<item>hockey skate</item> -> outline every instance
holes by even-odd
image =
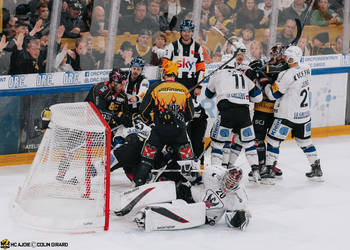
[[[275,183],[274,181],[275,175],[275,166],[273,165],[269,165],[267,166],[263,166],[261,169],[260,174],[262,181],[261,179],[261,184],[272,185],[276,184]]]
[[[282,176],[283,172],[277,167],[276,168],[277,162],[276,160],[273,165],[276,178],[277,177],[278,177]]]
[[[311,166],[311,171],[305,174],[310,180],[315,181],[323,182],[324,181],[322,177],[323,175],[323,173],[320,166],[320,160],[316,160]]]
[[[259,184],[261,180],[260,171],[260,166],[254,165],[251,166],[252,170],[249,172],[248,177],[249,181],[255,182]]]
[[[138,228],[143,229],[145,229],[145,212],[141,211],[139,211],[135,216],[133,221],[137,224]]]

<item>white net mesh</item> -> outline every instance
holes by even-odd
[[[106,183],[109,176],[105,169],[107,161],[108,148],[106,144],[106,128],[98,116],[88,103],[69,103],[50,106],[52,113],[51,120],[31,167],[30,173],[18,194],[13,207],[13,211],[16,219],[23,223],[36,228],[55,231],[89,231],[105,227],[107,213],[106,212]]]

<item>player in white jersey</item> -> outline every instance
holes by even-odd
[[[265,87],[265,92],[269,99],[276,100],[274,108],[274,115],[275,119],[269,131],[267,139],[266,169],[261,171],[261,175],[266,174],[271,178],[274,178],[273,163],[278,157],[280,144],[288,135],[290,131],[298,144],[306,155],[311,166],[311,171],[305,174],[308,178],[318,180],[323,174],[320,165],[320,161],[317,154],[316,149],[311,140],[311,112],[309,104],[310,94],[311,74],[311,70],[309,66],[305,64],[299,64],[302,56],[302,52],[300,48],[296,46],[290,46],[284,53],[284,59],[289,66],[289,69],[280,73],[275,83],[269,84]]]
[[[222,160],[223,150],[225,143],[231,143],[232,139],[233,133],[237,134],[237,142],[245,148],[247,159],[254,172],[258,175],[258,158],[256,149],[254,145],[255,134],[251,120],[249,105],[250,102],[260,102],[262,98],[261,90],[240,70],[235,69],[230,66],[218,71],[210,78],[205,94],[207,98],[212,98],[216,96],[217,106],[219,112],[219,116],[213,126],[211,133],[211,147],[212,145],[211,161],[212,165],[222,165]],[[244,56],[246,50],[243,43],[235,42],[237,59]],[[229,166],[233,167],[234,162],[229,161]]]
[[[189,204],[182,200],[176,200],[166,203],[170,199],[176,197],[174,183],[169,181],[152,183],[141,186],[136,189],[127,191],[113,198],[112,208],[116,216],[132,215],[136,213],[134,220],[139,227],[147,231],[162,230],[171,230],[191,228],[205,224],[215,225],[225,215],[226,224],[230,227],[243,230],[248,224],[251,216],[247,208],[247,196],[244,190],[240,187],[240,183],[242,176],[242,170],[236,168],[228,170],[221,166],[211,166],[203,175],[204,186],[200,186],[192,187],[192,192],[196,202]]]

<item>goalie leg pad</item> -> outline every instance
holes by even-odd
[[[238,229],[243,230],[248,226],[249,222],[250,217],[251,219],[251,215],[248,211],[242,210],[236,210],[232,211],[228,210],[225,213],[225,219],[228,226],[232,228],[240,228]]]
[[[112,193],[111,202],[111,208],[116,216],[122,216],[127,215],[134,216],[136,212],[150,204],[165,202],[169,202],[176,199],[176,192],[175,183],[172,181],[164,181],[162,182],[157,182],[139,186],[133,189],[126,191],[122,193]]]
[[[206,211],[205,206],[203,202],[188,204],[182,200],[175,200],[170,203],[165,203],[147,206],[144,210],[145,218],[145,231],[148,232],[152,231],[173,230],[183,229],[196,227],[205,224],[205,215]]]

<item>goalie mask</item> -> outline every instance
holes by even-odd
[[[242,178],[242,170],[239,168],[234,168],[229,170],[228,170],[224,176],[223,175],[222,183],[223,189],[226,193],[237,189]]]
[[[285,45],[284,47],[283,45],[279,43],[275,45],[270,49],[270,57],[272,58],[276,58],[276,59],[280,56],[282,56],[285,49]]]

